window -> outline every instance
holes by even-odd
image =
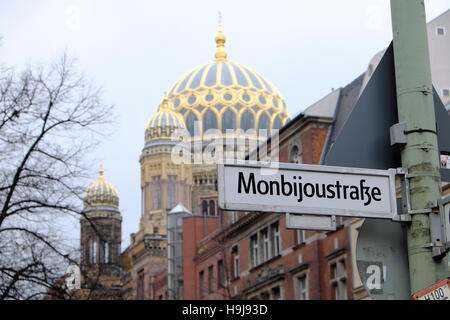
[[[266,261],[270,259],[271,258],[270,245],[269,235],[268,228],[265,229],[261,231],[263,242],[263,261]]]
[[[155,176],[152,178],[153,190],[153,209],[160,209],[161,207],[161,180],[160,176]]]
[[[273,246],[273,255],[276,256],[281,254],[281,239],[279,227],[279,222],[277,222],[271,225],[271,226]]]
[[[225,276],[224,271],[223,261],[221,260],[219,260],[217,264],[217,268],[218,276],[217,274],[218,283],[218,287],[220,288],[224,287]]]
[[[446,88],[442,89],[442,96],[447,97],[449,97],[450,95],[450,90],[449,88]]]
[[[279,222],[276,222],[260,230],[250,237],[250,262],[252,267],[255,267],[261,263],[263,263],[281,254],[281,236],[279,226]]]
[[[175,207],[176,206],[177,196],[177,177],[173,175],[169,175],[168,177],[167,184],[167,208],[170,209]]]
[[[89,242],[89,248],[90,246],[89,253],[89,259],[90,263],[94,264],[97,263],[97,240],[92,238],[91,238]]]
[[[258,238],[258,234],[256,234],[250,237],[250,252],[251,258],[250,256],[251,265],[254,267],[258,265],[259,263],[259,253]]]
[[[145,192],[147,188],[145,187],[143,188],[141,188],[141,212],[143,213],[148,209],[147,206],[146,196],[146,192]]]
[[[260,299],[263,300],[269,300],[270,298],[270,294],[268,293],[270,292],[264,291],[260,293]]]
[[[445,28],[443,27],[436,27],[436,32],[437,36],[444,36],[446,32]]]
[[[296,288],[295,287],[296,292],[295,292],[297,300],[309,300],[309,294],[308,277],[306,272],[305,272],[295,278],[295,282]]]
[[[233,279],[238,278],[240,274],[239,257],[238,246],[236,245],[232,247],[231,252],[233,266],[232,273],[232,277]]]
[[[211,264],[208,268],[208,279],[209,293],[215,292],[214,291],[214,280],[213,267]]]
[[[106,241],[104,244],[104,263],[108,263],[110,262],[109,251],[109,245]]]
[[[281,290],[279,286],[278,286],[271,288],[271,299],[274,300],[280,300],[281,298]]]
[[[86,252],[86,259],[88,263],[92,263],[92,241],[94,240],[90,239],[89,238],[87,246],[88,245]]]
[[[202,213],[205,217],[206,216],[208,212],[207,213],[208,209],[208,202],[205,200],[203,200],[202,203]]]
[[[346,300],[347,298],[346,274],[345,260],[344,256],[335,260],[330,263],[330,275],[332,290],[332,298],[336,300]]]
[[[214,200],[210,200],[209,203],[209,214],[210,216],[214,216],[216,215],[215,212],[215,204]]]
[[[205,294],[205,285],[204,272],[203,270],[199,272],[200,289],[200,297],[203,297]]]

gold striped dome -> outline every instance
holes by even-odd
[[[86,190],[84,194],[84,204],[85,208],[87,207],[100,206],[108,206],[118,208],[119,204],[119,198],[118,193],[114,186],[103,178],[103,170],[100,166],[99,178],[89,186]]]
[[[215,54],[215,60],[200,66],[192,70],[175,82],[168,92],[168,99],[173,102],[174,109],[183,116],[188,130],[192,137],[196,135],[194,131],[194,122],[199,121],[204,132],[210,129],[215,129],[226,134],[226,129],[242,129],[246,131],[254,128],[257,132],[261,129],[280,129],[289,119],[289,114],[285,103],[279,91],[262,75],[247,67],[227,60],[227,54],[224,48],[226,38],[220,30],[215,39],[217,44],[217,50]]]
[[[145,137],[145,141],[148,142],[153,140],[166,139],[171,139],[172,135],[176,129],[180,129],[182,130],[186,129],[184,119],[173,107],[173,103],[165,96],[159,107],[158,111],[148,122],[146,126]]]

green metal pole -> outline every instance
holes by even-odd
[[[407,238],[410,275],[411,293],[417,292],[439,281],[437,271],[438,267],[432,256],[430,224],[430,216],[429,212],[433,202],[441,197],[439,152],[437,142],[436,127],[431,76],[424,0],[391,0],[394,55],[398,111],[399,122],[406,122],[407,144],[401,151],[402,167],[406,170],[409,183],[411,212],[412,221],[408,227]]]

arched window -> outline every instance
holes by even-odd
[[[191,137],[193,137],[195,132],[195,126],[198,126],[198,119],[196,115],[192,112],[191,112],[186,119],[186,126],[189,133]]]
[[[161,180],[161,176],[154,176],[153,178],[152,176],[152,181],[153,187],[152,185],[153,193],[153,209],[160,209],[162,206],[162,199]]]
[[[267,130],[265,131],[266,135],[268,135],[270,130],[270,120],[268,115],[265,112],[261,114],[258,121],[258,134],[260,134],[260,130],[263,129]]]
[[[91,264],[96,264],[97,262],[97,241],[95,238],[91,238],[89,242],[89,259]]]
[[[166,194],[167,202],[167,208],[171,209],[175,207],[177,199],[177,180],[175,175],[168,175],[167,180],[167,196]]]
[[[230,109],[229,109],[225,111],[222,116],[222,132],[225,133],[227,129],[232,130],[230,129],[235,130],[236,128],[236,115],[234,111]]]
[[[210,216],[214,216],[216,215],[215,212],[215,204],[214,200],[210,200],[209,203],[209,214]]]
[[[103,259],[104,259],[103,261],[105,264],[110,263],[110,259],[109,244],[108,242],[103,242]]]
[[[247,110],[242,114],[241,119],[240,127],[245,131],[250,130],[248,129],[253,129],[255,128],[254,117],[252,113],[248,110]]]
[[[207,213],[208,209],[208,202],[205,200],[203,200],[202,203],[202,214],[206,216],[208,212]]]
[[[203,117],[203,132],[205,132],[210,129],[217,129],[218,127],[216,114],[211,110],[208,110]]]

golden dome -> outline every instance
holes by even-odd
[[[113,185],[106,181],[103,177],[103,171],[102,166],[100,166],[99,177],[96,181],[91,184],[86,190],[84,194],[84,204],[85,208],[89,207],[98,206],[108,206],[118,208],[119,202],[118,192],[116,190]]]
[[[178,129],[186,129],[184,118],[177,112],[176,112],[171,101],[165,96],[159,107],[158,111],[148,122],[146,126],[145,134],[145,138],[146,142],[154,140],[165,139],[171,139],[173,132]]]
[[[199,120],[202,125],[200,133],[212,128],[224,133],[229,129],[242,129],[246,131],[253,128],[257,132],[261,129],[273,130],[281,128],[289,119],[289,114],[285,103],[279,91],[263,76],[251,69],[240,64],[228,61],[224,46],[226,38],[220,30],[216,37],[217,49],[214,61],[200,66],[192,70],[175,82],[168,92],[168,98],[173,104],[176,111],[183,116],[186,126],[191,136],[194,136],[194,123]]]

